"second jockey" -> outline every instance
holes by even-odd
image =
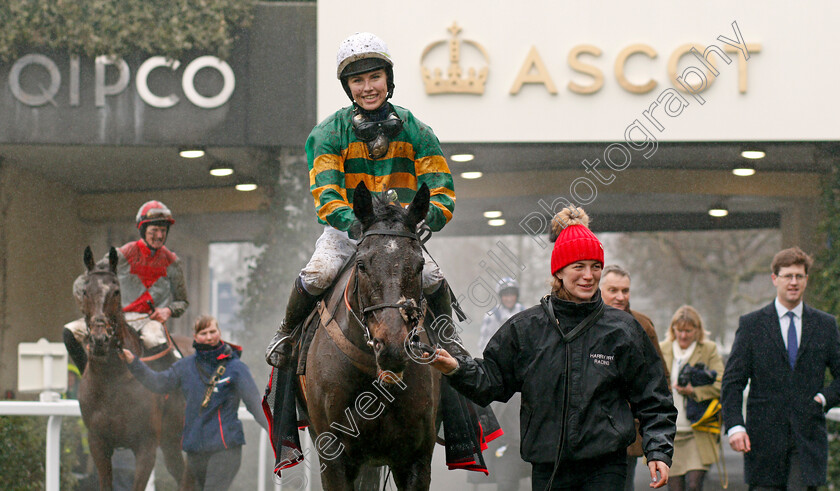
[[[129,325],[139,333],[144,347],[144,355],[149,357],[162,352],[168,347],[168,339],[164,323],[171,317],[180,317],[188,307],[187,293],[182,265],[178,257],[164,245],[171,225],[175,223],[170,209],[160,201],[152,200],[143,204],[137,212],[136,223],[140,236],[139,240],[130,242],[117,249],[118,260],[117,271],[123,309]],[[63,339],[71,358],[80,371],[84,370],[88,358],[83,347],[88,330],[83,317],[64,326]],[[84,279],[82,274],[74,281],[73,296],[80,302]]]

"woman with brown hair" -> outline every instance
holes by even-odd
[[[153,392],[166,393],[180,387],[186,400],[184,429],[182,439],[182,446],[187,455],[187,469],[197,489],[220,491],[227,490],[232,483],[239,469],[241,461],[241,448],[245,443],[243,428],[238,416],[239,401],[244,401],[247,409],[264,429],[269,430],[261,404],[260,394],[248,368],[239,358],[242,348],[222,340],[217,321],[213,316],[205,315],[198,318],[194,327],[194,354],[180,360],[163,372],[154,372],[128,350],[123,351],[130,371],[143,385]]]
[[[674,313],[665,340],[660,345],[664,360],[670,370],[674,404],[678,411],[674,454],[669,485],[669,490],[680,491],[686,490],[697,491],[702,489],[705,475],[711,464],[719,460],[719,435],[691,428],[695,417],[689,409],[694,405],[720,397],[722,377],[724,366],[715,343],[707,339],[700,313],[690,305],[683,305]],[[696,385],[698,377],[706,379],[704,385]]]

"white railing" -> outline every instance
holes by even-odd
[[[59,491],[60,475],[60,432],[62,418],[66,416],[75,417],[81,417],[78,400],[60,400],[55,402],[17,401],[0,401],[0,415],[9,416],[48,416],[46,441],[45,484],[45,491]],[[266,470],[274,467],[268,461],[268,434],[261,428],[259,442],[258,473],[258,491],[265,491]],[[239,419],[245,421],[253,421],[253,417],[242,405],[238,412]],[[150,477],[150,485],[145,488],[149,491],[154,491],[154,479]],[[275,484],[274,489],[280,489]]]

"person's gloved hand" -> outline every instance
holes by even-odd
[[[353,240],[357,240],[361,237],[362,233],[362,224],[358,219],[354,219],[350,227],[347,231],[349,238]]]

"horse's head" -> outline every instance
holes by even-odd
[[[354,212],[362,225],[362,234],[357,247],[356,267],[358,308],[361,312],[362,320],[368,328],[379,371],[387,371],[398,375],[405,369],[409,360],[405,347],[408,334],[423,318],[422,272],[424,263],[421,244],[416,234],[416,227],[425,217],[429,208],[430,191],[424,183],[406,210],[385,198],[386,192],[374,199],[363,182],[356,187],[354,197]]]
[[[82,293],[81,306],[89,333],[92,356],[104,356],[108,354],[110,346],[117,347],[121,345],[118,331],[124,322],[121,304],[120,287],[116,272],[118,259],[116,250],[112,247],[109,253],[109,260],[107,265],[96,265],[90,247],[84,250],[84,261],[86,268]]]

